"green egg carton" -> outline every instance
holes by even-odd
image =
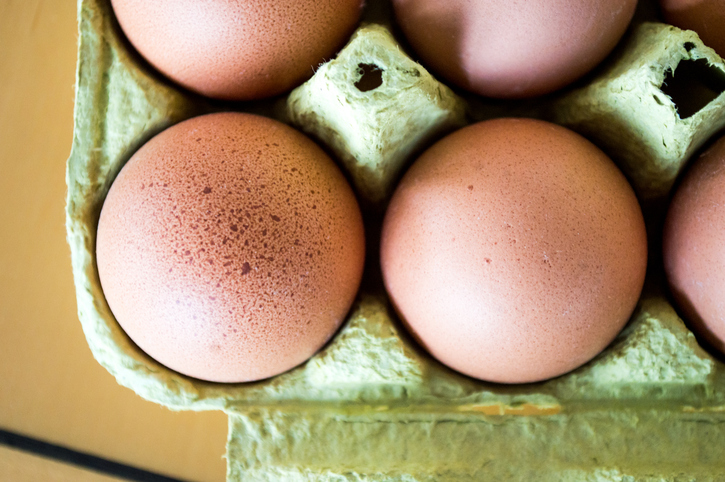
[[[424,147],[470,119],[505,114],[505,103],[486,113],[485,102],[471,102],[436,80],[401,47],[391,33],[390,4],[369,0],[365,19],[388,25],[364,24],[335,59],[317,68],[314,77],[285,97],[263,102],[225,104],[203,99],[178,89],[159,76],[128,46],[114,18],[109,0],[78,0],[80,36],[73,145],[67,168],[67,227],[81,324],[95,358],[122,384],[147,399],[176,410],[222,410],[229,415],[228,481],[579,481],[624,482],[725,481],[725,365],[702,348],[666,299],[661,269],[651,267],[643,294],[628,326],[603,353],[576,371],[546,382],[522,385],[498,385],[468,378],[441,366],[408,337],[391,310],[376,270],[368,268],[361,292],[346,322],[331,342],[305,364],[272,379],[246,384],[223,384],[200,381],[171,371],[142,352],[119,327],[103,296],[95,260],[96,228],[102,204],[115,175],[136,149],[162,129],[192,116],[219,110],[242,110],[275,117],[311,134],[335,155],[352,178],[360,198],[376,219],[401,172]],[[687,119],[680,119],[678,107],[662,89],[662,82],[682,61],[704,59],[708,67],[725,71],[721,60],[691,33],[653,23],[634,26],[625,41],[588,82],[538,102],[532,112],[584,132],[618,162],[640,192],[664,196],[687,159],[725,120],[725,93],[716,97]],[[668,146],[663,155],[652,146],[665,140]]]

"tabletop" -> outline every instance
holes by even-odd
[[[83,456],[188,481],[224,481],[227,416],[220,412],[174,412],[145,400],[118,384],[93,358],[78,321],[68,245],[65,239],[65,164],[72,142],[72,123],[77,39],[76,4],[73,0],[0,0],[0,417],[0,421],[0,480],[101,481],[122,479],[68,464],[68,459],[57,461],[38,453],[2,445],[1,441],[16,438],[38,442],[33,446],[57,447],[62,452]]]

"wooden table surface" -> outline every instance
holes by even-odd
[[[74,0],[0,0],[0,429],[180,479],[200,481],[224,481],[227,419],[223,412],[175,412],[146,401],[120,385],[93,359],[78,322],[69,251],[64,229],[65,165],[72,141],[72,119],[77,32]],[[117,480],[91,472],[82,476],[73,471],[78,469],[0,446],[0,480]]]

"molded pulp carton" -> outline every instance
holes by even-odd
[[[225,103],[203,99],[171,85],[144,62],[123,37],[107,0],[78,0],[80,35],[73,149],[68,164],[67,224],[81,323],[95,358],[122,384],[148,399],[177,410],[224,410],[229,416],[228,479],[250,481],[459,481],[482,480],[523,481],[725,481],[725,364],[701,348],[668,301],[659,252],[661,222],[669,191],[686,161],[725,124],[725,64],[693,34],[654,21],[653,6],[643,3],[632,27],[614,53],[587,78],[557,94],[526,102],[490,101],[446,88],[405,52],[386,1],[369,0],[362,25],[335,59],[319,67],[309,81],[282,98],[252,103]],[[221,110],[249,111],[276,118],[307,132],[336,157],[351,179],[366,214],[368,264],[360,293],[345,324],[333,340],[308,362],[272,379],[246,384],[221,384],[199,381],[171,371],[144,354],[120,329],[103,297],[95,262],[96,226],[105,195],[118,171],[138,147],[161,130],[190,116]],[[577,130],[607,152],[627,174],[642,202],[649,230],[651,256],[647,282],[637,309],[623,333],[596,359],[571,373],[547,382],[509,386],[482,382],[454,373],[430,357],[405,333],[385,297],[377,262],[377,247],[381,213],[398,177],[420,151],[445,134],[474,120],[521,115],[547,119]],[[684,93],[710,89],[708,102],[692,106],[693,96],[664,92],[674,83],[684,84]]]

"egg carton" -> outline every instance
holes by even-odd
[[[201,98],[171,85],[134,52],[121,33],[108,0],[78,0],[79,44],[73,145],[67,168],[67,228],[81,325],[94,356],[121,383],[147,399],[176,410],[222,410],[229,415],[228,481],[462,481],[477,480],[626,481],[725,480],[725,364],[703,349],[666,299],[664,277],[658,259],[662,205],[685,161],[725,124],[725,63],[694,34],[658,23],[637,22],[607,61],[577,85],[556,94],[528,102],[489,101],[447,88],[416,63],[396,39],[389,3],[369,0],[363,23],[335,59],[320,66],[310,80],[286,96],[261,102],[225,103]],[[349,174],[367,214],[368,264],[361,291],[346,322],[331,342],[306,363],[274,378],[246,384],[221,384],[197,380],[167,369],[141,351],[120,328],[103,297],[95,259],[96,229],[103,201],[115,176],[136,149],[160,131],[191,116],[222,110],[246,111],[277,118],[307,132],[333,153]],[[403,169],[431,142],[471,121],[506,115],[526,115],[550,120],[579,131],[606,151],[628,175],[645,206],[653,258],[640,302],[625,330],[595,359],[571,373],[545,382],[521,385],[501,385],[474,380],[454,372],[434,360],[406,334],[387,301],[377,267],[377,239],[382,209]],[[710,89],[705,105],[688,106],[692,96],[664,93],[674,81],[685,82],[685,90]],[[691,63],[700,74],[680,79]]]

